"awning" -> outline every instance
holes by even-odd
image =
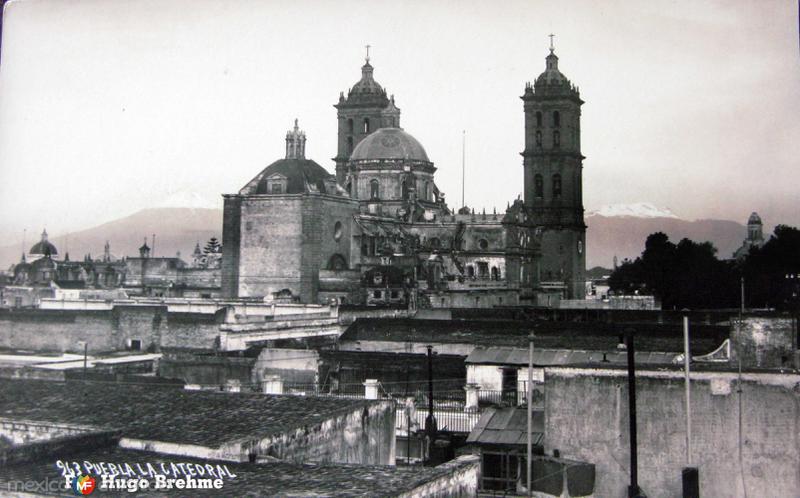
[[[527,445],[527,408],[507,407],[505,408],[489,408],[485,410],[475,427],[470,433],[467,439],[466,443],[505,445]],[[531,434],[533,445],[541,445],[544,437],[544,411],[533,411]]]

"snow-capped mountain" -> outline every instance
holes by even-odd
[[[587,216],[592,216],[597,215],[607,217],[625,217],[648,218],[667,218],[680,219],[669,208],[663,207],[658,207],[651,203],[645,202],[628,204],[614,204],[604,206],[597,210],[587,212]]]
[[[212,198],[200,194],[194,191],[183,190],[179,190],[171,193],[153,204],[152,208],[177,208],[210,209],[222,209],[222,197],[218,195]]]

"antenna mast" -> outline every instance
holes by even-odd
[[[462,130],[462,207],[466,206],[465,205],[465,130]]]

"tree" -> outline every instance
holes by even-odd
[[[664,233],[658,232],[647,237],[644,253],[634,261],[624,261],[620,267],[613,272],[609,280],[610,287],[615,293],[626,294],[653,294],[659,299],[665,309],[680,308],[709,308],[732,307],[736,305],[737,273],[731,263],[716,259],[716,250],[710,242],[696,243],[688,239],[681,240],[677,245],[672,243]]]
[[[221,253],[223,248],[216,237],[211,237],[204,247],[203,251],[204,255]]]
[[[799,290],[800,282],[798,275],[800,271],[800,230],[786,225],[778,225],[769,240],[761,247],[753,247],[742,263],[740,270],[745,280],[745,304],[749,307],[775,307],[781,309],[789,309],[798,310],[797,294]]]

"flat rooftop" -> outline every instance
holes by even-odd
[[[592,351],[615,351],[627,328],[633,328],[636,333],[635,338],[637,351],[665,352],[683,353],[683,336],[682,325],[669,323],[619,324],[592,322],[567,322],[508,320],[436,320],[396,318],[360,318],[351,324],[340,338],[339,342],[376,341],[429,344],[427,343],[469,344],[479,346],[528,347],[528,334],[535,332],[535,348]],[[691,350],[694,355],[708,354],[718,348],[729,336],[728,325],[693,324],[691,330]]]
[[[0,489],[5,489],[15,481],[31,481],[42,482],[48,479],[62,484],[61,470],[56,467],[55,461],[128,463],[135,468],[137,463],[144,466],[148,463],[159,469],[162,462],[168,467],[170,463],[193,463],[203,465],[224,465],[237,477],[224,479],[224,487],[220,490],[157,490],[149,489],[131,493],[124,491],[105,491],[98,489],[93,496],[204,496],[315,496],[338,497],[382,497],[395,496],[412,491],[419,486],[452,473],[458,462],[438,467],[408,467],[341,465],[294,464],[279,462],[262,464],[221,462],[183,457],[173,457],[155,453],[123,449],[115,446],[97,449],[52,454],[33,463],[26,463],[0,468]],[[64,496],[71,491],[40,490],[36,493],[55,496]]]
[[[0,418],[22,419],[34,421],[83,425],[105,430],[118,430],[126,438],[158,441],[218,448],[224,444],[246,439],[262,438],[304,426],[317,424],[343,413],[348,413],[371,402],[357,399],[329,398],[186,390],[149,384],[136,385],[105,382],[60,382],[33,380],[4,380],[0,384]]]

